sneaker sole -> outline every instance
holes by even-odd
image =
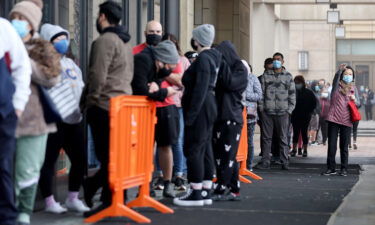
[[[204,200],[189,201],[185,201],[177,199],[174,199],[173,202],[173,204],[180,206],[204,206]]]
[[[212,205],[213,204],[213,200],[211,199],[204,199],[206,200],[202,200],[204,201],[204,205]]]
[[[327,176],[337,175],[337,173],[333,173],[327,174],[323,173],[322,175]]]

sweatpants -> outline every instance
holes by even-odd
[[[311,118],[312,117],[302,118],[304,117],[300,117],[292,120],[293,130],[293,144],[299,143],[298,142],[299,136],[301,135],[302,137],[303,145],[308,145],[308,129]]]
[[[101,200],[103,204],[111,204],[111,197],[112,197],[109,185],[108,165],[109,163],[109,115],[108,111],[103,109],[96,106],[93,106],[88,109],[87,114],[87,120],[91,128],[92,133],[95,147],[95,152],[96,156],[100,163],[100,169],[91,177],[87,177],[87,186],[92,190],[97,190],[102,186]]]
[[[84,130],[83,123],[75,124],[57,123],[58,132],[49,135],[48,137],[46,155],[44,163],[41,171],[41,175],[39,183],[40,188],[43,198],[49,197],[53,194],[52,191],[53,179],[55,172],[55,165],[59,155],[61,149],[62,147],[68,156],[71,163],[71,166],[69,174],[69,192],[78,192],[82,184],[86,166],[87,161],[86,159],[84,137]]]
[[[8,115],[4,118],[0,116],[0,191],[0,224],[5,225],[16,225],[17,210],[15,204],[15,199],[13,175],[14,163],[14,157],[16,149],[16,144],[15,133],[17,121],[17,117],[14,111]]]
[[[188,173],[187,175],[189,183],[202,183],[203,180],[212,180],[214,172],[214,161],[212,149],[212,140],[213,126],[217,116],[217,112],[216,101],[215,96],[208,94],[204,102],[201,110],[197,116],[193,124],[189,126],[185,125],[184,148],[184,154],[186,158],[187,162],[187,169]],[[185,113],[188,109],[184,109]]]
[[[280,157],[281,163],[287,165],[288,163],[288,151],[289,153],[288,139],[287,141],[289,128],[290,123],[289,114],[281,115],[282,116],[276,115],[268,115],[267,113],[261,112],[262,132],[262,148],[263,152],[262,157],[262,163],[270,165],[270,159],[271,159],[270,155],[273,138],[274,132],[279,138],[279,147]]]
[[[40,175],[40,171],[42,167],[45,157],[46,148],[47,140],[47,134],[43,135],[37,136],[29,136],[21,137],[17,139],[17,144],[15,164],[15,183],[16,199],[16,203],[19,213],[17,221],[21,222],[28,223],[34,207],[35,199],[37,191],[37,187]]]
[[[238,180],[239,172],[239,166],[236,158],[238,150],[242,128],[242,124],[239,124],[233,121],[227,120],[229,121],[221,121],[216,123],[214,127],[213,138],[213,145],[214,153],[216,168],[217,181],[218,185],[226,186],[234,193],[238,193],[240,188]]]
[[[348,165],[348,148],[351,130],[351,127],[349,127],[335,123],[331,122],[328,122],[328,147],[327,164],[327,168],[333,170],[335,170],[336,166],[335,155],[336,157],[337,148],[337,144],[338,136],[340,135],[339,145],[340,149],[341,167],[341,169],[347,169]]]

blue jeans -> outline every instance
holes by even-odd
[[[187,173],[186,160],[183,153],[183,149],[184,129],[184,125],[183,112],[182,108],[178,108],[179,116],[179,135],[178,140],[176,144],[172,145],[173,159],[174,168],[173,168],[175,176],[183,176],[184,173]],[[157,174],[161,176],[162,172],[159,164],[158,155],[158,148],[156,149],[155,162],[157,170]]]
[[[247,168],[249,169],[253,168],[252,167],[254,156],[254,134],[255,130],[256,122],[252,123],[248,123],[247,129],[248,139],[248,149],[247,164]]]

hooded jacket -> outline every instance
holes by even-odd
[[[182,82],[185,88],[181,103],[183,108],[184,114],[185,125],[190,127],[194,123],[197,117],[200,113],[202,109],[204,104],[208,101],[210,94],[213,99],[215,98],[213,97],[217,79],[217,75],[220,68],[220,64],[222,55],[218,50],[214,49],[208,49],[210,50],[205,50],[199,54],[197,58],[185,72],[182,79]],[[215,110],[211,116],[213,117],[216,116],[217,107],[215,102],[211,102],[215,108],[211,110]]]
[[[105,110],[109,110],[109,104],[110,98],[122,95],[131,95],[132,93],[131,82],[133,78],[133,61],[132,48],[129,42],[130,36],[123,26],[115,26],[104,29],[102,33],[92,44],[90,58],[89,69],[87,77],[87,81],[82,100],[81,105],[84,108],[95,106],[99,107]]]
[[[217,100],[218,110],[218,121],[225,121],[230,120],[241,124],[244,122],[242,116],[243,108],[244,106],[242,102],[243,98],[247,85],[248,81],[247,76],[247,70],[236,52],[234,45],[229,41],[223,41],[216,49],[222,53],[223,58],[218,76],[217,84],[215,90],[215,95]]]
[[[164,101],[166,98],[168,93],[167,88],[160,88],[157,92],[149,93],[149,89],[148,84],[152,82],[155,82],[161,87],[161,79],[157,75],[155,62],[155,58],[151,47],[148,47],[140,53],[134,56],[134,75],[132,83],[133,93],[135,95],[142,95],[147,96],[151,99],[157,101]]]
[[[75,63],[74,61],[64,55],[60,60],[61,68],[61,80],[56,86],[60,85],[66,82],[69,84],[72,89],[76,100],[76,104],[68,107],[74,107],[75,109],[71,115],[64,119],[64,123],[73,124],[81,122],[82,116],[79,106],[79,103],[84,85],[82,77],[82,73],[79,67]],[[51,42],[57,37],[61,35],[66,35],[69,43],[70,38],[69,32],[59,26],[55,25],[48,24],[44,24],[41,28],[41,32],[40,34],[43,39]],[[64,93],[59,93],[59,96],[63,96]]]

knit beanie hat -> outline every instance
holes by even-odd
[[[28,1],[23,1],[16,4],[11,11],[9,15],[11,17],[13,13],[17,13],[25,17],[30,24],[34,32],[37,32],[42,18],[42,11],[40,7],[38,6],[43,6],[43,3],[39,4],[35,2],[40,2],[36,0],[26,0]]]
[[[204,24],[195,28],[192,33],[193,37],[193,39],[203,46],[206,47],[210,47],[212,44],[214,40],[215,36],[215,28],[213,25],[209,24]]]
[[[179,55],[176,48],[175,44],[171,41],[170,40],[166,40],[161,42],[157,45],[158,46],[152,47],[154,54],[155,58],[160,61],[167,64],[177,64],[179,60]]]
[[[43,9],[44,5],[42,0],[24,0],[27,1],[32,2],[38,6],[39,8]]]

